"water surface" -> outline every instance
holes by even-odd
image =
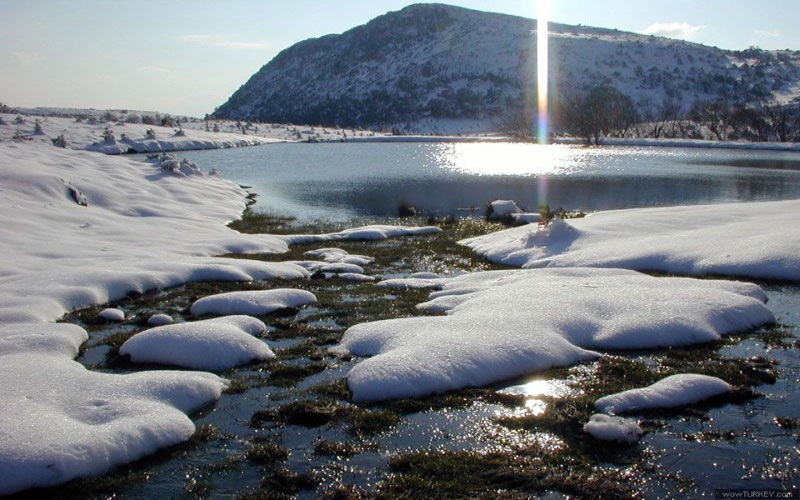
[[[800,198],[800,153],[790,152],[689,148],[545,146],[516,143],[323,143],[319,144],[279,144],[230,150],[189,151],[184,155],[207,169],[218,168],[226,178],[250,186],[260,197],[257,209],[289,214],[304,219],[349,219],[354,217],[396,215],[399,201],[406,200],[426,213],[438,215],[481,213],[488,202],[497,199],[513,199],[529,210],[537,210],[540,204],[589,211],[624,208]]]

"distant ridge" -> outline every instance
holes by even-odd
[[[316,125],[335,125],[355,127],[398,127],[408,131],[444,133],[490,129],[507,110],[531,105],[536,72],[536,20],[439,4],[417,4],[381,16],[341,34],[306,40],[285,49],[258,71],[213,113],[220,118]],[[601,84],[611,84],[635,101],[660,102],[668,97],[688,108],[692,103],[723,97],[755,102],[785,103],[798,100],[800,93],[800,51],[766,51],[754,48],[743,51],[729,51],[684,41],[600,28],[550,23],[550,64],[551,86],[557,99],[560,92],[586,89]]]

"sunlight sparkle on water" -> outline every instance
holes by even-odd
[[[573,173],[583,169],[589,150],[565,145],[544,145],[520,143],[451,143],[439,145],[431,156],[431,166],[467,174],[485,176],[541,176]]]

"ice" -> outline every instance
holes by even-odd
[[[663,408],[671,408],[695,403],[732,391],[732,386],[723,380],[712,376],[696,374],[677,374],[665,378],[647,387],[630,390],[600,398],[595,403],[595,408],[606,413],[616,414],[641,410]]]
[[[711,275],[799,281],[800,277],[800,227],[795,218],[800,209],[800,200],[786,201],[721,204],[715,205],[647,208],[600,212],[581,219],[555,220],[548,227],[524,226],[464,240],[460,242],[494,262],[523,268],[588,266],[622,268],[673,274],[704,276]]]
[[[25,353],[3,355],[0,364],[0,399],[3,405],[0,420],[0,496],[38,486],[53,486],[80,476],[103,474],[113,467],[139,459],[161,448],[185,441],[195,432],[195,426],[186,414],[218,399],[226,384],[225,380],[207,373],[167,371],[152,371],[121,375],[87,371],[81,364],[59,356]]]
[[[101,311],[98,315],[98,317],[109,321],[121,322],[125,320],[125,315],[123,311],[119,309],[115,308],[106,308]]]
[[[355,325],[346,331],[340,345],[333,351],[369,357],[353,367],[346,378],[356,400],[376,400],[418,396],[471,386],[481,386],[557,366],[565,366],[598,356],[597,350],[627,349],[648,349],[692,344],[717,340],[723,335],[752,328],[773,321],[774,317],[764,304],[766,297],[758,286],[739,282],[682,278],[656,278],[628,270],[576,268],[472,273],[444,280],[441,291],[431,294],[429,301],[418,306],[424,310],[446,312],[447,316],[429,316],[395,319]]]
[[[264,342],[253,335],[262,335],[266,330],[266,325],[258,319],[248,316],[238,315],[200,321],[155,327],[136,334],[127,340],[119,349],[120,354],[129,355],[132,361],[138,363],[153,363],[205,370],[223,370],[258,360],[272,359],[275,355]]]
[[[211,314],[220,315],[234,315],[241,314],[257,316],[269,314],[278,310],[293,307],[300,307],[318,301],[313,293],[303,290],[302,289],[280,289],[249,291],[239,291],[219,294],[202,298],[194,302],[190,309],[192,315],[199,316]]]
[[[635,420],[601,414],[595,414],[590,417],[589,422],[584,425],[583,430],[595,438],[600,440],[613,441],[628,443],[637,443],[643,431]]]

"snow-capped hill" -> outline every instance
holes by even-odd
[[[507,111],[532,102],[536,78],[536,20],[439,4],[416,4],[378,17],[367,23],[341,34],[302,41],[284,50],[249,79],[231,98],[214,112],[216,117],[278,122],[364,126],[397,125],[407,130],[430,131],[447,122],[459,130],[486,128]],[[550,23],[550,77],[553,88],[579,90],[600,84],[612,84],[637,102],[649,100],[658,103],[668,97],[688,107],[696,101],[728,97],[750,101],[788,102],[800,96],[800,52],[750,50],[735,52],[677,40],[599,28]]]

